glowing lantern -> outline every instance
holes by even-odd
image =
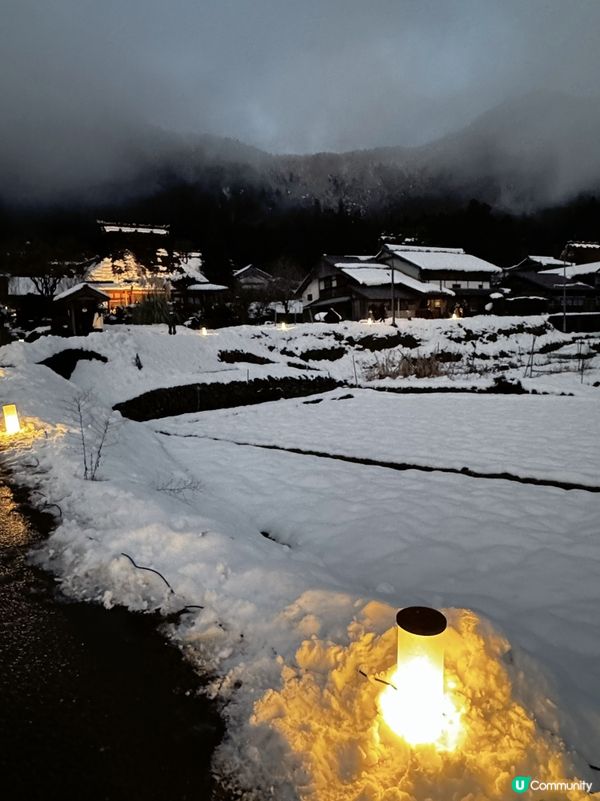
[[[443,633],[446,629],[447,623],[445,616],[440,612],[431,608],[414,606],[400,610],[395,618],[398,625],[397,662],[396,669],[390,680],[390,684],[380,696],[379,703],[384,720],[393,731],[411,745],[437,743],[444,733],[448,710],[453,711],[452,703],[444,695],[444,640]]]
[[[17,410],[15,404],[12,404],[3,406],[3,411],[5,426],[5,434],[10,435],[21,432],[21,427]]]
[[[287,330],[287,326],[285,321],[282,321],[281,325],[280,330],[284,331]]]
[[[207,336],[208,334],[207,328],[206,327],[202,327],[201,330],[201,335],[203,336]]]

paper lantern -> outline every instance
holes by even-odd
[[[21,432],[21,427],[17,410],[15,404],[3,405],[3,412],[5,428],[5,434],[10,435]]]

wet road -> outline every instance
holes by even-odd
[[[156,619],[116,609],[108,611],[96,605],[65,602],[51,578],[26,563],[27,549],[44,537],[51,519],[28,511],[27,519],[21,512],[10,489],[0,481],[0,797],[9,801],[177,801],[181,799],[210,800],[213,791],[209,759],[222,734],[220,719],[209,702],[196,694],[201,680],[156,630]]]

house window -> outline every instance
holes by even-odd
[[[454,289],[460,289],[462,285],[460,284],[462,283],[453,283],[451,288]]]
[[[331,289],[337,286],[337,276],[328,276],[320,280],[320,289],[323,290]]]
[[[308,301],[312,301],[313,300],[313,296],[312,293],[308,293],[310,294],[307,294],[307,299]]]

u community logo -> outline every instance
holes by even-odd
[[[529,790],[534,791],[559,791],[580,790],[591,794],[593,784],[584,780],[562,781],[545,782],[537,779],[533,779],[529,776],[518,776],[513,778],[512,783],[512,788],[515,793],[522,794]]]

